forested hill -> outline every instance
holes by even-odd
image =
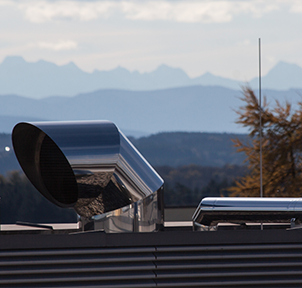
[[[21,169],[15,156],[14,152],[12,148],[11,139],[11,135],[2,133],[0,135],[0,175],[4,175],[8,172],[14,170],[19,170]],[[8,146],[9,150],[10,151],[6,151]]]
[[[154,166],[169,166],[176,167],[190,164],[194,164],[202,166],[221,167],[227,164],[243,165],[245,157],[242,153],[237,153],[233,145],[232,139],[237,138],[244,141],[249,138],[246,134],[209,133],[187,132],[165,132],[152,135],[147,137],[143,137],[138,139],[130,138],[132,142],[149,162]]]
[[[212,133],[184,132],[166,132],[136,139],[130,136],[131,141],[145,158],[149,161],[152,166],[168,166],[175,167],[192,164],[211,167],[222,167],[225,165],[242,165],[245,157],[241,154],[236,152],[231,139],[238,138],[243,140],[247,139],[247,135],[241,134]],[[18,164],[13,151],[11,141],[11,136],[8,134],[0,134],[0,174],[5,175],[8,171],[21,169]],[[4,147],[10,147],[10,151],[6,151]]]

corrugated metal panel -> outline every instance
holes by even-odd
[[[139,248],[77,249],[66,249],[14,251],[0,252],[0,287],[101,287],[155,287],[154,261],[154,257],[155,248],[149,247],[147,248]]]
[[[287,244],[259,245],[225,245],[163,246],[127,248],[47,249],[4,250],[0,252],[0,287],[149,287],[267,287],[302,287],[302,244]]]
[[[264,287],[302,287],[302,245],[239,245],[184,247],[158,247],[156,252],[157,260],[156,279],[158,287]]]

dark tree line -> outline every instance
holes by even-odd
[[[234,185],[237,178],[241,177],[247,173],[247,169],[245,166],[231,165],[227,165],[223,167],[205,167],[194,165],[189,165],[176,168],[164,166],[155,168],[165,181],[164,197],[166,206],[197,206],[201,199],[205,197],[227,197],[230,193],[227,189]]]
[[[7,224],[16,223],[16,221],[30,222],[35,223],[45,223],[68,222],[76,222],[76,215],[73,209],[63,209],[56,206],[43,197],[32,185],[24,174],[14,171],[9,173],[6,177],[0,175],[0,211],[1,215],[0,224]]]
[[[164,166],[155,168],[163,178],[165,182],[165,206],[197,206],[202,198],[208,196],[228,196],[227,188],[233,185],[233,182],[238,176],[242,176],[246,168],[234,165],[230,165],[223,167],[203,167],[195,165],[189,165],[176,168]],[[41,195],[32,185],[24,174],[16,171],[14,171],[5,176],[0,175],[0,201],[1,223],[16,223],[16,221],[39,223],[72,222],[76,222],[76,215],[73,209],[66,209],[60,208],[50,202]]]

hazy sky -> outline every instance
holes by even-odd
[[[172,1],[164,0],[150,1],[142,0],[100,1],[60,0],[56,1],[30,0],[0,0],[0,62],[8,55],[21,55],[28,61],[47,60],[61,65],[72,61],[86,71],[113,69],[117,66],[122,66],[132,71],[136,70],[143,72],[154,70],[159,65],[164,63],[173,67],[183,68],[190,76],[198,76],[208,71],[214,74],[245,81],[257,76],[258,66],[258,38],[262,37],[262,65],[264,74],[281,60],[302,66],[302,0],[276,0],[228,0]]]

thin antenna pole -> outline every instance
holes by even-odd
[[[262,160],[262,115],[261,90],[261,38],[259,38],[258,47],[259,45],[259,118],[260,116],[259,127],[260,145],[260,197],[263,197],[263,185]]]

